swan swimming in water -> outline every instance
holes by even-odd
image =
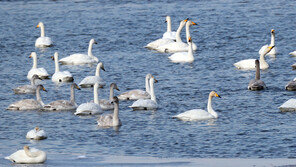
[[[42,80],[39,76],[35,74],[31,79],[31,83],[30,85],[26,85],[18,86],[18,87],[13,89],[14,93],[17,94],[32,94],[36,93],[36,88],[37,88],[36,84],[36,80]]]
[[[119,118],[119,100],[115,95],[112,100],[112,103],[114,103],[114,110],[113,114],[109,114],[103,115],[100,116],[97,121],[98,125],[99,126],[104,127],[108,127],[121,126],[122,124],[120,119]]]
[[[102,78],[100,76],[100,70],[101,68],[104,72],[105,70],[104,66],[102,62],[98,63],[98,64],[96,68],[96,71],[95,76],[88,76],[83,79],[79,84],[82,88],[86,88],[91,87],[96,83],[98,83],[100,88],[104,87],[106,84]]]
[[[192,40],[190,36],[188,39],[189,48],[188,52],[179,52],[175,53],[172,55],[168,57],[173,63],[192,63],[194,60],[192,45],[192,43],[193,45]]]
[[[37,68],[37,56],[36,52],[32,52],[30,56],[29,57],[29,58],[33,58],[33,65],[30,71],[28,72],[27,77],[30,81],[32,77],[35,74],[37,74],[40,78],[45,79],[49,78],[49,74],[47,72],[44,68]]]
[[[27,133],[26,137],[27,139],[40,140],[46,139],[47,137],[46,133],[38,127],[36,127],[32,130],[31,130],[28,132]]]
[[[97,57],[93,56],[92,52],[92,48],[93,44],[97,44],[97,42],[93,39],[91,39],[89,43],[88,52],[88,54],[81,54],[79,53],[73,54],[67,57],[60,59],[59,62],[66,65],[78,65],[91,64],[98,63],[98,61],[99,61]]]
[[[35,43],[35,47],[43,48],[44,47],[49,47],[53,45],[51,38],[45,36],[45,31],[44,24],[42,22],[38,22],[40,23],[36,26],[36,28],[40,28],[41,30],[41,36],[38,38],[37,39]]]
[[[118,90],[119,91],[120,91],[116,84],[115,83],[111,83],[110,86],[110,93],[109,100],[105,99],[103,99],[99,100],[99,103],[102,110],[110,110],[114,109],[114,104],[112,102],[114,95],[114,89]]]
[[[166,21],[165,21],[167,24],[167,31],[164,33],[162,38],[170,39],[175,40],[176,40],[176,31],[172,31],[171,24],[171,17],[170,16],[166,16]]]
[[[9,156],[5,157],[5,159],[9,160],[15,163],[26,164],[31,164],[44,163],[46,161],[47,157],[45,152],[34,148],[29,148],[29,146],[24,146],[24,148],[23,150],[19,150]]]
[[[255,60],[256,68],[256,72],[255,79],[254,79],[249,82],[248,89],[251,90],[262,90],[266,88],[266,87],[265,83],[261,80],[260,79],[260,65],[259,60]]]
[[[56,83],[65,82],[73,82],[74,79],[73,78],[72,74],[68,71],[60,71],[59,68],[58,56],[58,52],[55,52],[53,57],[50,57],[54,60],[55,64],[55,72],[52,77],[52,81]]]
[[[205,120],[209,119],[218,118],[218,114],[214,111],[211,104],[212,104],[212,99],[213,97],[217,97],[221,98],[216,92],[212,91],[213,92],[210,92],[208,100],[207,111],[200,109],[195,109],[187,111],[177,115],[173,116],[173,118],[177,118],[184,121],[190,121]]]
[[[273,28],[271,31],[271,40],[270,45],[266,45],[262,46],[260,50],[259,51],[260,56],[262,54],[263,54],[265,49],[270,46],[275,46],[275,31]],[[277,48],[275,47],[273,47],[271,51],[266,54],[267,55],[275,55],[277,52]]]

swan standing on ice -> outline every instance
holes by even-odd
[[[98,83],[100,88],[104,87],[106,84],[100,76],[100,70],[101,68],[104,72],[105,70],[105,69],[102,62],[98,63],[98,64],[96,68],[96,71],[95,76],[88,76],[83,79],[79,84],[82,88],[92,87],[95,83]]]
[[[189,37],[188,40],[189,48],[188,52],[179,52],[175,53],[172,55],[168,57],[173,63],[192,63],[194,60],[192,45],[193,43],[191,37]]]
[[[45,152],[34,148],[29,148],[29,146],[24,146],[24,148],[23,150],[19,150],[16,152],[7,157],[4,158],[8,160],[9,160],[15,163],[26,164],[31,164],[44,163],[46,161],[47,157]]]
[[[37,79],[42,80],[39,76],[35,74],[34,76],[33,74],[33,76],[30,81],[31,81],[31,85],[27,85],[19,86],[18,87],[13,89],[14,93],[17,94],[31,94],[36,93],[36,87],[37,89],[36,82]]]
[[[242,60],[234,64],[234,66],[238,68],[238,69],[242,69],[247,70],[255,69],[255,60],[257,59],[245,59],[247,60]],[[266,47],[263,53],[260,54],[260,69],[264,70],[265,69],[269,68],[269,66],[265,60],[265,55],[275,46],[268,46],[270,47]]]
[[[79,86],[76,83],[72,83],[70,89],[71,93],[70,97],[70,101],[68,100],[60,100],[54,101],[46,105],[44,105],[44,110],[52,110],[56,111],[67,110],[75,110],[77,107],[78,106],[75,101],[75,89],[76,89],[80,90]]]
[[[49,78],[49,74],[47,72],[44,68],[37,68],[37,56],[36,52],[32,52],[30,56],[29,57],[29,58],[33,58],[33,65],[30,71],[28,72],[27,77],[30,81],[32,77],[35,74],[37,74],[40,78],[45,79]]]
[[[112,103],[114,103],[114,110],[113,114],[101,115],[98,119],[97,121],[98,125],[99,126],[104,127],[108,127],[121,126],[122,124],[119,118],[119,100],[115,95],[112,100]]]
[[[260,80],[260,65],[259,60],[255,60],[256,68],[256,72],[255,79],[254,79],[249,82],[248,89],[251,90],[262,90],[266,88],[266,86],[264,82]]]
[[[200,109],[195,109],[187,111],[177,115],[173,116],[173,118],[177,118],[184,121],[189,121],[204,120],[209,119],[218,118],[218,114],[213,110],[212,105],[212,99],[213,97],[217,97],[221,98],[216,92],[212,91],[213,92],[210,92],[208,100],[207,111]]]
[[[103,111],[102,110],[99,104],[98,92],[99,84],[97,83],[95,83],[94,88],[94,102],[90,102],[84,103],[78,106],[78,108],[77,108],[75,113],[73,114],[78,115],[92,115],[99,114]]]
[[[55,72],[52,77],[52,81],[56,83],[63,82],[73,82],[74,79],[73,78],[72,74],[68,71],[60,71],[59,68],[58,52],[56,52],[55,51],[54,56],[50,57],[54,60],[55,64]]]
[[[40,23],[36,26],[36,28],[40,28],[41,30],[41,36],[38,38],[37,39],[35,43],[35,47],[43,48],[44,47],[49,47],[53,45],[51,38],[47,37],[45,37],[45,33],[44,24],[42,22],[38,22]]]
[[[114,89],[118,90],[119,91],[120,91],[116,84],[115,83],[111,83],[110,86],[110,91],[109,100],[105,99],[103,99],[99,100],[99,103],[102,110],[110,110],[114,109],[114,104],[112,102],[114,95]]]
[[[89,64],[98,63],[98,61],[99,61],[97,57],[93,56],[92,52],[92,48],[93,44],[97,44],[97,42],[93,39],[91,39],[89,43],[88,52],[88,54],[81,54],[79,53],[73,54],[67,57],[60,59],[59,62],[63,64],[70,65],[78,65]]]
[[[120,100],[132,100],[145,99],[149,99],[151,98],[150,93],[150,88],[149,83],[150,85],[149,81],[152,75],[151,74],[147,74],[145,78],[145,92],[144,90],[136,89],[125,92],[119,95],[118,98]]]
[[[47,92],[43,86],[42,85],[38,85],[36,91],[36,100],[34,99],[24,99],[11,104],[8,106],[7,110],[35,110],[43,108],[44,104],[42,100],[40,95],[40,91],[41,89],[46,92]]]
[[[150,87],[150,91],[151,99],[140,99],[136,101],[130,106],[128,106],[134,110],[150,110],[157,109],[158,107],[158,105],[156,101],[156,97],[154,91],[154,82],[157,83],[157,80],[154,78],[155,77],[151,75],[150,80],[149,78]]]
[[[47,137],[46,133],[38,127],[36,127],[32,130],[31,130],[28,132],[27,133],[26,137],[27,139],[40,140],[46,139]]]
[[[265,49],[270,46],[275,46],[275,30],[273,28],[271,31],[271,40],[270,45],[266,45],[262,46],[260,50],[259,51],[260,56],[262,54],[263,54]],[[277,53],[277,49],[278,48],[274,47],[271,51],[266,54],[269,55],[275,55]]]

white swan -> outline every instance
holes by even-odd
[[[259,60],[255,60],[256,68],[256,72],[255,79],[254,79],[249,82],[248,89],[251,90],[261,90],[266,88],[266,87],[265,83],[261,80],[260,79],[260,65]]]
[[[216,92],[212,91],[213,92],[210,92],[208,100],[207,111],[200,109],[195,109],[187,111],[177,115],[173,116],[173,118],[177,118],[184,121],[189,121],[204,120],[209,119],[218,118],[218,114],[214,111],[211,104],[212,104],[212,99],[213,97],[217,97],[221,98]]]
[[[168,57],[173,63],[192,63],[194,60],[192,45],[193,43],[191,37],[189,37],[188,40],[189,48],[188,52],[179,52],[175,53],[172,55]]]
[[[31,130],[28,132],[27,131],[26,138],[29,139],[38,140],[42,140],[47,138],[47,136],[44,130],[42,130],[38,127],[35,127],[35,128]]]
[[[30,56],[29,57],[29,58],[33,58],[33,65],[30,71],[28,72],[27,77],[30,81],[32,77],[35,74],[37,74],[40,78],[45,79],[49,78],[49,74],[47,72],[44,68],[37,68],[37,56],[36,52],[32,52]]]
[[[262,46],[260,50],[259,49],[259,54],[263,54],[265,49],[266,48],[270,46],[275,46],[275,30],[273,28],[271,31],[271,40],[270,45],[266,45]],[[271,51],[266,54],[269,55],[275,55],[277,53],[277,49],[278,48],[274,47]]]
[[[78,115],[93,115],[102,113],[102,110],[99,104],[98,92],[99,84],[97,83],[95,83],[94,88],[94,102],[90,102],[84,103],[78,106],[78,108],[77,108],[75,113],[73,114]]]
[[[125,92],[119,95],[118,98],[120,100],[132,100],[145,99],[149,99],[151,98],[150,93],[149,79],[150,79],[152,75],[151,74],[147,74],[145,78],[145,92],[144,90],[136,89]]]
[[[34,110],[41,109],[44,105],[44,104],[41,98],[40,94],[40,90],[46,91],[44,87],[42,85],[38,85],[36,91],[36,100],[34,99],[24,99],[11,104],[8,106],[7,110]]]
[[[245,59],[247,60],[242,60],[234,64],[234,66],[238,68],[239,69],[244,69],[246,70],[255,69],[255,60],[257,59]],[[269,66],[267,62],[265,60],[265,55],[275,46],[270,46],[266,48],[265,48],[264,52],[261,54],[260,55],[260,69],[264,70],[265,69],[269,68]]]
[[[186,43],[182,42],[181,36],[180,35],[183,28],[188,20],[187,18],[186,20],[182,20],[180,23],[180,25],[177,31],[176,36],[176,42],[170,42],[170,43],[158,46],[155,50],[157,50],[157,51],[162,53],[169,52],[173,53],[174,52],[179,52],[186,51],[188,50],[183,48],[186,48],[188,45]]]
[[[150,91],[151,99],[140,99],[136,101],[130,106],[128,106],[134,110],[150,110],[157,109],[158,107],[158,105],[156,101],[156,97],[154,91],[154,81],[156,84],[157,80],[153,77],[155,76],[151,76],[149,81],[150,85]]]
[[[293,56],[296,56],[296,51],[294,51],[292,52],[288,53]]]
[[[110,86],[110,91],[109,100],[105,99],[103,99],[99,100],[99,103],[102,110],[110,110],[114,109],[114,104],[112,102],[114,95],[114,89],[118,90],[119,91],[120,91],[116,84],[115,83],[111,83]]]
[[[100,88],[104,87],[106,84],[102,78],[100,76],[100,70],[101,68],[104,72],[105,70],[105,69],[102,62],[98,63],[98,64],[96,68],[96,71],[95,76],[88,76],[83,79],[79,84],[82,88],[92,87],[95,83],[98,83]]]
[[[35,74],[31,79],[31,83],[30,85],[26,85],[18,86],[18,87],[13,89],[14,93],[17,94],[31,94],[36,93],[36,88],[37,88],[36,84],[36,80],[42,80],[39,76]]]
[[[23,150],[19,150],[7,157],[4,158],[8,160],[9,160],[15,163],[28,164],[44,163],[46,161],[47,157],[45,152],[34,148],[29,148],[29,146],[24,146],[24,148]]]
[[[296,99],[292,99],[294,98],[290,99],[280,106],[279,109],[283,112],[289,112],[296,111]]]
[[[58,111],[65,110],[75,110],[77,107],[78,106],[75,101],[75,89],[76,89],[80,90],[79,86],[75,83],[72,83],[71,85],[70,92],[71,90],[70,100],[60,100],[54,101],[46,105],[44,105],[44,110]]]
[[[42,22],[38,22],[40,23],[35,27],[37,28],[41,28],[41,36],[38,38],[37,39],[35,43],[35,47],[49,47],[53,45],[51,38],[47,37],[45,37],[45,35],[44,24]]]
[[[93,44],[97,44],[97,42],[93,39],[91,39],[89,43],[88,52],[88,54],[81,54],[79,53],[73,54],[67,57],[60,59],[59,62],[63,64],[70,65],[78,65],[89,64],[98,63],[98,61],[99,61],[97,57],[93,56],[92,52],[92,48]]]
[[[163,35],[162,39],[163,38],[169,39],[176,40],[176,31],[172,31],[171,28],[172,30],[171,25],[171,17],[170,16],[166,16],[167,30]]]
[[[117,97],[115,95],[112,100],[112,103],[114,103],[114,110],[113,114],[101,115],[98,119],[97,121],[98,125],[99,126],[104,127],[108,127],[121,126],[122,124],[120,119],[119,118],[119,101]]]
[[[63,82],[73,82],[74,79],[73,78],[72,74],[68,71],[60,71],[59,69],[59,65],[58,52],[55,52],[53,57],[51,58],[54,60],[55,64],[55,72],[52,77],[52,81],[56,83]]]

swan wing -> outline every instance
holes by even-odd
[[[31,79],[33,75],[37,74],[40,78],[45,79],[43,78],[48,78],[49,76],[48,72],[43,68],[32,68],[28,73],[27,78],[30,80]]]
[[[118,99],[121,100],[130,100],[145,99],[150,99],[151,97],[149,93],[145,91],[139,89],[135,89],[135,90],[128,91],[123,93],[118,96]]]
[[[165,53],[166,52],[171,53],[180,52],[184,52],[188,51],[188,44],[181,42],[171,42],[173,43],[169,43],[164,45],[159,46],[156,50],[159,52]]]
[[[100,114],[102,111],[100,105],[95,103],[84,103],[80,105],[77,108],[75,113],[73,114],[78,115],[91,115]]]
[[[166,32],[164,33],[162,38],[167,39],[176,40],[176,32],[174,31],[170,31],[172,32]]]
[[[35,43],[35,47],[49,47],[53,45],[53,43],[51,39],[52,38],[46,37],[41,37],[37,38],[37,39]]]
[[[254,80],[251,80],[248,86],[248,89],[251,90],[261,90],[266,88],[266,86],[264,82],[260,80],[258,80],[252,79]]]
[[[20,86],[18,87],[13,89],[14,93],[17,94],[26,94],[35,93],[36,91],[36,86],[28,85],[22,85],[24,86]]]
[[[242,60],[234,64],[235,67],[239,69],[247,69],[245,70],[251,69],[255,69],[255,60],[257,59],[245,59],[247,60]]]
[[[78,107],[77,106],[76,104],[72,104],[70,101],[66,100],[56,100],[58,101],[54,101],[44,106],[44,109],[47,110],[58,110],[56,111],[63,110],[74,110]]]
[[[52,81],[55,82],[72,82],[74,80],[72,74],[68,71],[58,71],[60,72],[55,72],[53,76],[52,77]]]
[[[97,63],[98,61],[99,60],[95,57],[89,56],[85,54],[81,54],[77,53],[78,54],[73,54],[67,57],[60,59],[59,62],[63,64],[68,64],[77,65],[88,64]]]
[[[94,85],[95,83],[99,83],[99,87],[104,87],[106,84],[102,78],[98,76],[88,76],[84,78],[79,84],[79,86],[84,87],[82,88],[86,87],[90,87]]]
[[[173,39],[161,38],[162,39],[158,39],[152,42],[151,42],[146,45],[146,48],[151,49],[155,49],[160,46],[163,45],[174,42],[174,40]]]
[[[176,63],[180,63],[185,62],[183,63],[187,62],[191,62],[193,61],[189,59],[188,52],[178,52],[176,53],[175,53],[168,57],[172,62]]]
[[[112,104],[110,100],[105,99],[101,99],[100,101],[99,99],[99,104],[102,110],[110,110],[114,109],[114,104]]]
[[[10,110],[30,110],[41,109],[42,107],[42,106],[39,102],[34,99],[23,99],[25,100],[21,100],[16,102],[9,105],[7,109]]]
[[[200,109],[192,109],[194,110],[189,110],[174,116],[173,117],[173,118],[177,118],[181,120],[188,121],[203,120],[210,119],[214,118],[211,114],[204,110]]]
[[[113,126],[113,115],[111,114],[107,114],[105,115],[101,115],[98,119],[97,121],[98,125],[98,126],[102,126],[104,127],[109,126]]]
[[[129,107],[134,109],[135,110],[147,110],[156,109],[158,106],[156,102],[150,99],[140,99],[136,101],[130,106]]]

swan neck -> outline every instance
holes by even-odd
[[[146,93],[147,91],[150,95],[150,90],[149,81],[149,77],[146,77],[145,80],[145,87]]]
[[[181,22],[180,25],[178,29],[177,28],[176,37],[176,42],[182,42],[180,35],[182,30],[184,26],[183,22],[182,24]]]
[[[70,98],[70,102],[73,104],[75,104],[75,92],[74,88],[75,90],[74,85],[71,85],[71,91]]]
[[[273,33],[271,33],[271,41],[270,46],[275,46],[275,34]]]
[[[89,43],[88,52],[88,56],[93,56],[92,52],[92,48],[93,44],[92,42]]]
[[[109,100],[112,100],[114,95],[114,85],[112,84],[110,88],[110,91]]]
[[[33,67],[31,68],[37,68],[37,56],[35,56],[37,55],[33,56]]]
[[[59,72],[60,70],[59,69],[58,56],[56,55],[54,56],[55,66],[55,72]]]
[[[260,63],[260,67],[261,65],[261,63],[267,63],[265,60],[265,54],[260,54],[260,61],[259,59]]]
[[[190,31],[189,30],[190,24],[189,20],[186,25],[186,39],[188,42],[190,35]]]
[[[45,37],[45,29],[43,23],[40,27],[41,31],[41,37]]]
[[[150,90],[151,100],[155,101],[156,103],[156,99],[154,89],[154,80],[152,77],[150,80]]]
[[[260,66],[258,66],[260,65],[256,66],[256,71],[255,80],[260,80]]]
[[[100,68],[101,67],[97,66],[95,76],[101,77],[100,76]]]
[[[210,114],[214,117],[217,118],[218,116],[218,114],[213,110],[212,105],[212,100],[213,96],[209,95],[207,109]]]
[[[33,157],[31,152],[30,152],[29,148],[26,148],[25,146],[24,150],[26,155],[30,157]]]
[[[43,107],[44,105],[44,104],[41,97],[40,92],[41,87],[37,87],[36,94],[36,99]]]
[[[193,42],[189,42],[188,57],[189,55],[190,59],[194,60],[193,52],[192,43]]]
[[[35,84],[36,78],[32,77],[30,81],[31,81],[31,86],[35,86]]]
[[[119,124],[119,104],[120,103],[116,102],[115,101],[114,106],[113,121],[113,126],[118,126]]]
[[[99,104],[98,91],[98,87],[99,87],[98,83],[95,83],[94,88],[94,103]]]
[[[169,19],[171,18],[167,19],[167,32],[171,32],[171,19]]]

